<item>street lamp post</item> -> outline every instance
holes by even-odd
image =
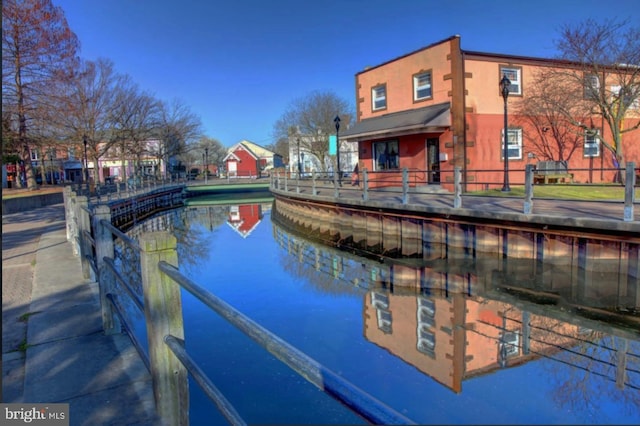
[[[87,187],[88,189],[89,187],[89,178],[88,167],[87,146],[87,139],[86,135],[83,136],[84,152],[85,173],[85,180]]]
[[[305,154],[303,153],[305,152],[301,153],[301,160],[302,172],[304,176],[304,160]]]
[[[54,151],[51,148],[49,153],[50,155],[50,161],[51,165],[50,172],[51,185],[54,185],[54,170],[53,155]]]
[[[338,180],[340,186],[342,185],[341,182],[342,176],[340,162],[340,148],[339,135],[340,121],[341,121],[339,116],[337,115],[334,119],[336,131],[336,142],[337,158]]]
[[[205,183],[209,182],[208,181],[208,147],[205,147]]]
[[[502,79],[499,84],[501,90],[501,94],[504,100],[504,128],[503,141],[504,171],[503,183],[502,192],[510,192],[508,171],[509,173],[508,156],[508,130],[507,107],[507,101],[509,93],[509,88],[511,81],[507,77],[505,73]]]
[[[300,145],[300,139],[301,138],[297,137],[297,144],[298,170],[298,176],[300,176],[302,171]]]

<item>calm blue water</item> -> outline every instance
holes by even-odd
[[[309,242],[272,224],[269,204],[255,205],[251,209],[226,206],[191,208],[168,214],[178,231],[180,271],[286,341],[419,424],[640,424],[640,341],[612,336],[602,332],[559,333],[560,338],[547,337],[555,330],[575,329],[556,319],[536,315],[530,356],[508,359],[507,368],[500,368],[495,343],[487,335],[493,328],[482,322],[449,326],[436,315],[436,344],[447,349],[430,357],[416,350],[416,325],[402,323],[404,316],[415,321],[416,312],[404,312],[418,300],[418,295],[376,288],[376,292],[385,297],[393,319],[392,332],[384,333],[375,326],[377,309],[372,306],[373,281],[385,282],[386,266]],[[249,424],[360,424],[364,421],[311,385],[186,292],[182,295],[187,349]],[[227,423],[195,383],[191,383],[191,425],[206,425]],[[617,387],[615,381],[621,346],[625,345],[626,386]],[[480,311],[495,302],[481,297],[466,302],[468,322],[474,309]],[[452,295],[430,295],[437,302],[438,316],[454,304]],[[454,361],[462,349],[466,357],[465,372],[455,372]],[[460,345],[451,343],[461,330],[467,342]],[[460,388],[445,382],[458,373]],[[253,227],[256,211],[260,219]],[[303,244],[301,252],[294,248]]]

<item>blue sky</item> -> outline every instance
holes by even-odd
[[[55,5],[62,7],[71,28],[81,40],[81,57],[92,60],[105,56],[113,61],[118,72],[128,74],[144,90],[163,100],[179,99],[201,118],[205,135],[219,140],[228,147],[244,139],[263,145],[272,144],[273,125],[293,100],[304,96],[315,90],[332,91],[353,105],[355,101],[355,74],[367,66],[376,65],[459,33],[463,49],[468,50],[541,57],[556,57],[554,45],[560,25],[580,22],[586,19],[629,19],[635,26],[640,25],[640,8],[637,0],[538,0],[534,1],[458,0],[450,2],[437,0],[53,0]]]

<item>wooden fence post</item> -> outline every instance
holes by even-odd
[[[634,221],[634,201],[635,179],[635,162],[630,162],[626,164],[625,181],[625,189],[624,212],[624,221]]]
[[[402,204],[405,205],[408,203],[408,199],[409,177],[408,170],[405,166],[402,170]]]
[[[462,208],[462,200],[461,195],[462,191],[461,178],[461,167],[454,167],[454,199],[453,208]]]
[[[108,269],[104,260],[105,257],[115,259],[113,239],[110,229],[103,225],[100,221],[104,220],[111,224],[111,208],[107,205],[99,205],[96,209],[93,218],[93,224],[96,254],[96,266],[98,273],[98,278],[102,317],[103,331],[108,335],[113,334],[117,334],[121,332],[121,326],[119,316],[114,313],[114,307],[106,296],[109,294],[115,295],[115,277]]]
[[[63,197],[65,213],[66,227],[66,233],[67,241],[72,241],[72,214],[73,198],[73,194],[72,190],[70,186],[66,186],[63,190]]]
[[[317,195],[316,176],[316,172],[314,169],[312,172],[312,195]]]
[[[180,286],[159,270],[158,263],[163,260],[173,266],[178,267],[177,249],[177,239],[166,231],[142,234],[139,241],[141,249],[140,257],[142,284],[144,296],[144,305],[151,369],[156,407],[161,418],[168,425],[189,425],[189,415],[188,375],[186,369],[174,355],[164,341],[165,336],[171,335],[180,340],[184,339]]]
[[[68,227],[68,236],[70,243],[71,241],[74,256],[79,256],[80,254],[79,250],[78,233],[77,203],[77,193],[71,190],[69,201],[69,215],[67,219]]]
[[[365,168],[363,168],[363,194],[362,196],[364,201],[368,201],[369,197],[368,191],[369,189],[368,170]]]
[[[91,275],[89,259],[87,258],[92,252],[91,245],[87,238],[86,234],[90,232],[90,221],[88,209],[88,196],[78,196],[77,199],[76,212],[78,225],[77,236],[79,243],[79,250],[83,276],[84,279],[90,279]]]
[[[523,214],[531,214],[533,205],[533,174],[534,176],[533,164],[527,164],[525,170],[525,186],[524,203]]]

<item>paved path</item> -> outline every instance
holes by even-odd
[[[127,424],[157,424],[150,375],[127,335],[107,336],[102,332],[97,284],[83,279],[79,257],[74,256],[71,245],[66,239],[63,204],[59,204],[22,213],[2,216],[2,288],[3,298],[2,353],[3,361],[2,402],[51,403],[70,403],[70,425]]]

